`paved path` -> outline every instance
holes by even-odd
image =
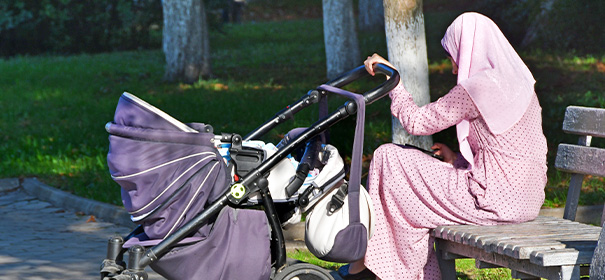
[[[27,194],[19,187],[15,190],[0,192],[0,280],[6,280],[25,279],[30,280],[45,279],[71,279],[75,280],[90,279],[99,279],[99,267],[106,254],[107,241],[110,236],[117,233],[121,235],[127,234],[131,229],[100,221],[88,222],[89,216],[79,215],[73,212],[62,210]],[[150,279],[164,279],[158,275],[150,271]]]
[[[0,280],[21,280],[56,279],[67,280],[100,279],[99,272],[100,265],[106,254],[107,240],[115,234],[126,235],[133,228],[119,225],[125,223],[122,213],[103,205],[71,195],[49,187],[36,180],[28,179],[21,183],[16,179],[0,179]],[[104,216],[115,223],[105,222],[95,216],[95,221],[90,221],[91,215],[85,215],[77,209],[94,213],[98,216]],[[289,238],[300,239],[300,227],[285,232]],[[165,280],[161,276],[154,272],[148,266],[149,280]],[[289,249],[304,247],[301,241],[290,241],[286,243]],[[329,271],[335,279],[340,280],[335,271]],[[76,209],[72,211],[64,209]],[[52,205],[62,205],[57,207]]]

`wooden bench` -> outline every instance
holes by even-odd
[[[605,149],[590,147],[592,137],[605,138],[605,109],[571,106],[566,109],[563,132],[579,135],[580,139],[578,145],[560,144],[558,148],[555,165],[557,169],[572,173],[563,219],[541,216],[532,221],[518,224],[487,226],[477,226],[465,225],[437,227],[432,233],[436,241],[436,248],[443,279],[456,279],[455,259],[464,258],[475,258],[477,268],[505,267],[511,269],[512,278],[525,279],[545,278],[550,279],[577,279],[585,275],[590,275],[590,279],[605,279],[605,230],[601,227],[574,222],[581,186],[585,175],[605,176]]]

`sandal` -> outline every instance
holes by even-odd
[[[374,279],[376,278],[375,274],[370,271],[370,270],[366,268],[360,272],[355,274],[350,274],[349,271],[349,267],[350,265],[346,264],[348,265],[343,266],[338,269],[338,273],[340,277],[344,280],[358,280],[370,278],[370,279]]]

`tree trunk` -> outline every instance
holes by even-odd
[[[162,0],[164,22],[163,37],[163,49],[166,59],[166,65],[164,79],[170,81],[179,81],[187,83],[193,83],[197,81],[202,77],[206,77],[211,75],[208,31],[205,11],[203,0]]]
[[[385,22],[385,28],[387,40],[388,56],[388,60],[399,70],[401,78],[406,89],[411,93],[414,101],[420,106],[430,103],[428,71],[428,64],[425,33],[424,20],[422,9],[422,0],[384,0]],[[432,146],[432,136],[413,136],[408,134],[397,119],[393,118],[392,124],[393,130],[393,142],[399,144],[408,143],[428,149]]]
[[[323,13],[324,35],[327,69],[327,77],[331,79],[336,77],[340,74],[361,65],[361,60],[358,40],[356,34],[352,0],[323,0]]]
[[[552,9],[555,0],[543,0],[541,7],[541,11],[538,15],[532,22],[528,28],[524,37],[520,45],[521,48],[525,48],[533,42],[544,29],[548,24],[549,19],[549,15]]]
[[[359,11],[358,19],[359,27],[358,25],[359,30],[366,31],[384,31],[384,9],[382,1],[376,0],[359,0],[359,5],[358,3]]]

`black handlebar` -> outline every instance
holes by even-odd
[[[316,90],[310,90],[308,93],[295,103],[288,106],[278,113],[272,118],[245,136],[243,140],[247,140],[258,139],[275,127],[284,122],[292,118],[296,113],[313,104],[317,103],[320,99],[320,93]],[[365,93],[364,97],[366,104],[370,104],[382,98],[397,86],[400,80],[399,73],[394,69],[383,64],[376,64],[374,68],[375,73],[383,74],[390,78],[375,88]],[[363,65],[341,75],[325,84],[336,87],[342,87],[363,77],[370,76]]]
[[[386,65],[380,63],[375,65],[374,70],[375,73],[382,74],[389,77],[385,82],[373,89],[363,94],[366,104],[370,104],[377,100],[381,99],[398,85],[400,78],[398,71]],[[336,87],[342,87],[358,79],[369,75],[369,74],[363,65],[349,71],[334,79],[327,82],[326,84]]]

